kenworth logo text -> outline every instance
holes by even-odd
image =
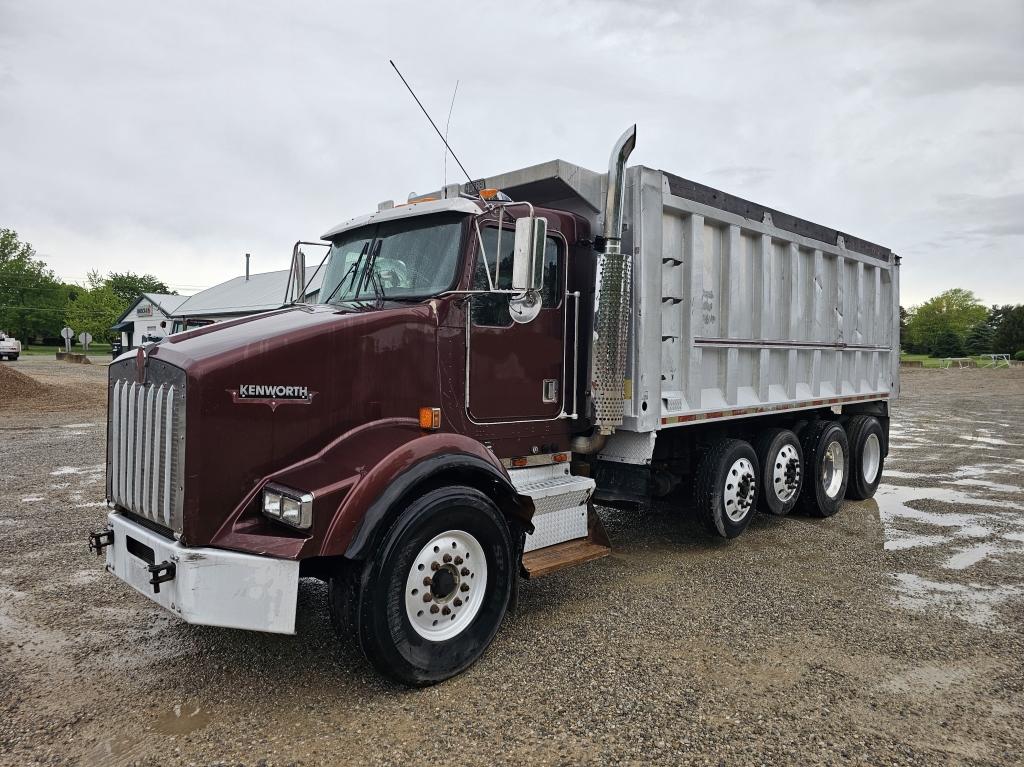
[[[307,386],[288,386],[256,385],[251,384],[247,385],[240,385],[238,392],[239,398],[285,399],[292,400],[307,400],[311,399],[310,393]]]

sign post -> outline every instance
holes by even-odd
[[[78,335],[78,339],[84,348],[84,350],[87,354],[90,342],[92,341],[92,336],[87,332],[83,332]]]
[[[61,335],[65,340],[66,352],[70,353],[71,340],[74,336],[74,331],[69,327],[65,326],[61,331]]]

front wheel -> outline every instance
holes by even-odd
[[[456,486],[436,489],[413,501],[388,533],[375,555],[363,567],[355,595],[354,630],[362,651],[380,673],[406,685],[425,686],[451,678],[469,667],[482,655],[494,637],[505,614],[516,569],[512,561],[514,547],[507,523],[490,498],[473,488]],[[331,591],[344,599],[343,588]]]
[[[694,485],[694,499],[697,510],[709,532],[728,538],[734,538],[741,534],[749,524],[757,496],[758,459],[754,450],[747,442],[736,439],[723,439],[713,445],[698,465]]]

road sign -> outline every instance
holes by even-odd
[[[65,339],[65,343],[66,351],[70,354],[71,342],[74,336],[74,331],[69,327],[65,326],[61,331],[61,336]]]
[[[92,336],[87,332],[83,332],[79,334],[78,339],[86,351],[87,351],[90,344],[92,340]]]

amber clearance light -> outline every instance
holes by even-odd
[[[439,429],[441,424],[441,408],[432,407],[421,407],[419,411],[419,426],[424,429],[435,430]]]

